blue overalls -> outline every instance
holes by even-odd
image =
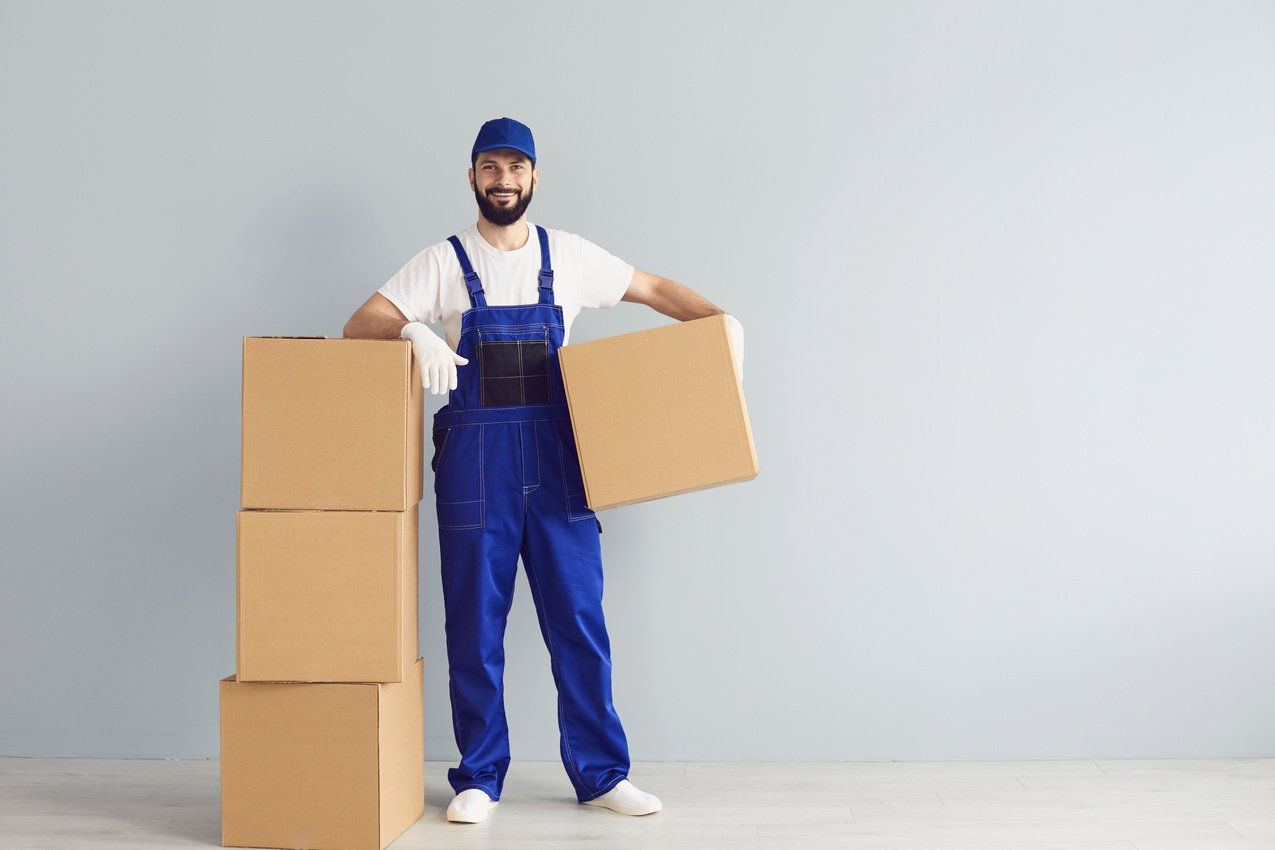
[[[602,795],[627,776],[630,767],[626,737],[612,702],[610,649],[601,605],[603,584],[599,521],[587,506],[558,360],[564,334],[562,307],[555,304],[547,231],[537,225],[541,259],[538,304],[488,307],[481,283],[456,235],[449,238],[464,273],[472,307],[463,314],[457,353],[470,362],[458,368],[458,384],[434,418],[435,483],[454,734],[462,759],[447,775],[455,792],[478,787],[498,800],[511,756],[503,702],[504,632],[513,597],[518,559],[521,555],[557,686],[561,758],[580,802]]]

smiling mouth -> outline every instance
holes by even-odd
[[[502,199],[511,199],[516,197],[518,193],[512,192],[496,192],[492,191],[494,192],[489,193],[492,197]]]

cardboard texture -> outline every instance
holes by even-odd
[[[296,509],[405,511],[422,499],[423,392],[420,371],[409,342],[402,340],[329,339],[324,337],[244,337],[243,347],[241,507],[247,509]]]
[[[423,660],[418,658],[403,683],[329,684],[240,682],[232,675],[220,681],[222,846],[280,848],[303,850],[381,850],[424,814]]]
[[[588,506],[595,511],[755,478],[759,471],[741,383],[735,371],[725,317],[716,316],[565,346],[559,352]]]
[[[399,682],[409,673],[418,655],[418,504],[403,512],[286,511],[241,511],[237,513],[237,672],[239,681],[358,682]]]

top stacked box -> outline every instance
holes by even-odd
[[[241,501],[242,509],[378,511],[407,511],[422,498],[423,394],[420,371],[408,341],[337,339],[322,337],[244,337],[243,362]]]

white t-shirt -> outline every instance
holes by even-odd
[[[461,329],[461,314],[472,307],[460,263],[451,244],[445,240],[421,251],[377,291],[397,306],[407,319],[425,323],[442,323],[448,344],[456,351]],[[568,340],[571,324],[582,308],[606,308],[617,304],[631,283],[634,267],[578,235],[547,228],[551,266],[554,271],[554,303],[562,307],[564,323],[564,346]],[[538,280],[541,259],[538,235],[534,224],[528,222],[528,240],[522,248],[506,252],[492,247],[479,233],[476,222],[457,235],[482,283],[488,306],[533,304],[539,301]]]

